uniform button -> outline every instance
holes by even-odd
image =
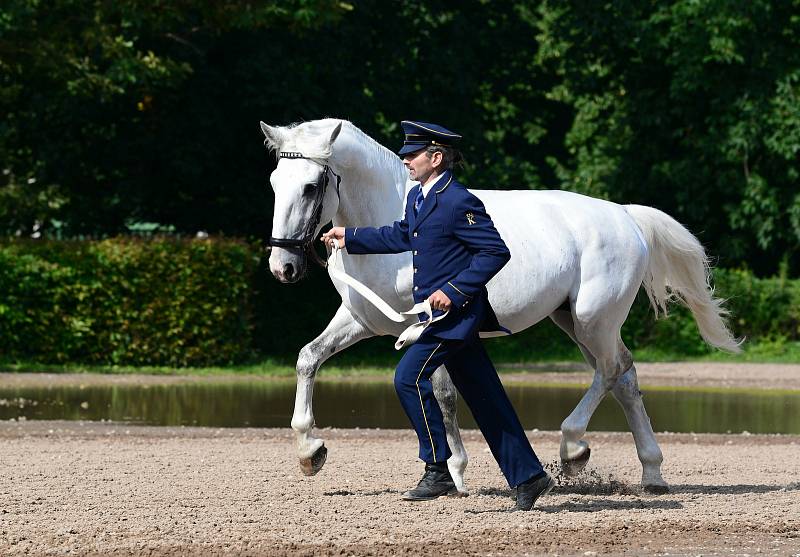
[[[419,235],[417,234],[419,233],[415,232],[413,233],[413,237],[417,237]]]
[[[418,255],[418,251],[416,250],[415,249],[413,253],[415,256]]]
[[[418,272],[418,268],[415,268],[414,271],[414,273],[417,273]]]
[[[414,287],[414,291],[418,291],[420,289],[418,288],[420,287],[416,286]]]

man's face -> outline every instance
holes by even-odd
[[[404,155],[403,162],[408,170],[410,179],[414,181],[418,181],[424,184],[435,174],[439,174],[442,157],[441,152],[435,152],[429,157],[426,153],[426,148],[410,153]]]

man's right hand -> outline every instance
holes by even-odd
[[[340,249],[343,249],[345,246],[345,227],[333,227],[332,229],[322,235],[320,239],[327,246],[332,249],[333,247],[333,240],[337,240]]]

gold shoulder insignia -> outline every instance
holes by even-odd
[[[477,222],[474,219],[474,214],[471,212],[469,212],[465,214],[469,225],[473,225]]]

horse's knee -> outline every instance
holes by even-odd
[[[318,367],[319,358],[315,351],[312,343],[307,345],[302,348],[298,356],[296,367],[298,377],[311,378],[315,375]]]

